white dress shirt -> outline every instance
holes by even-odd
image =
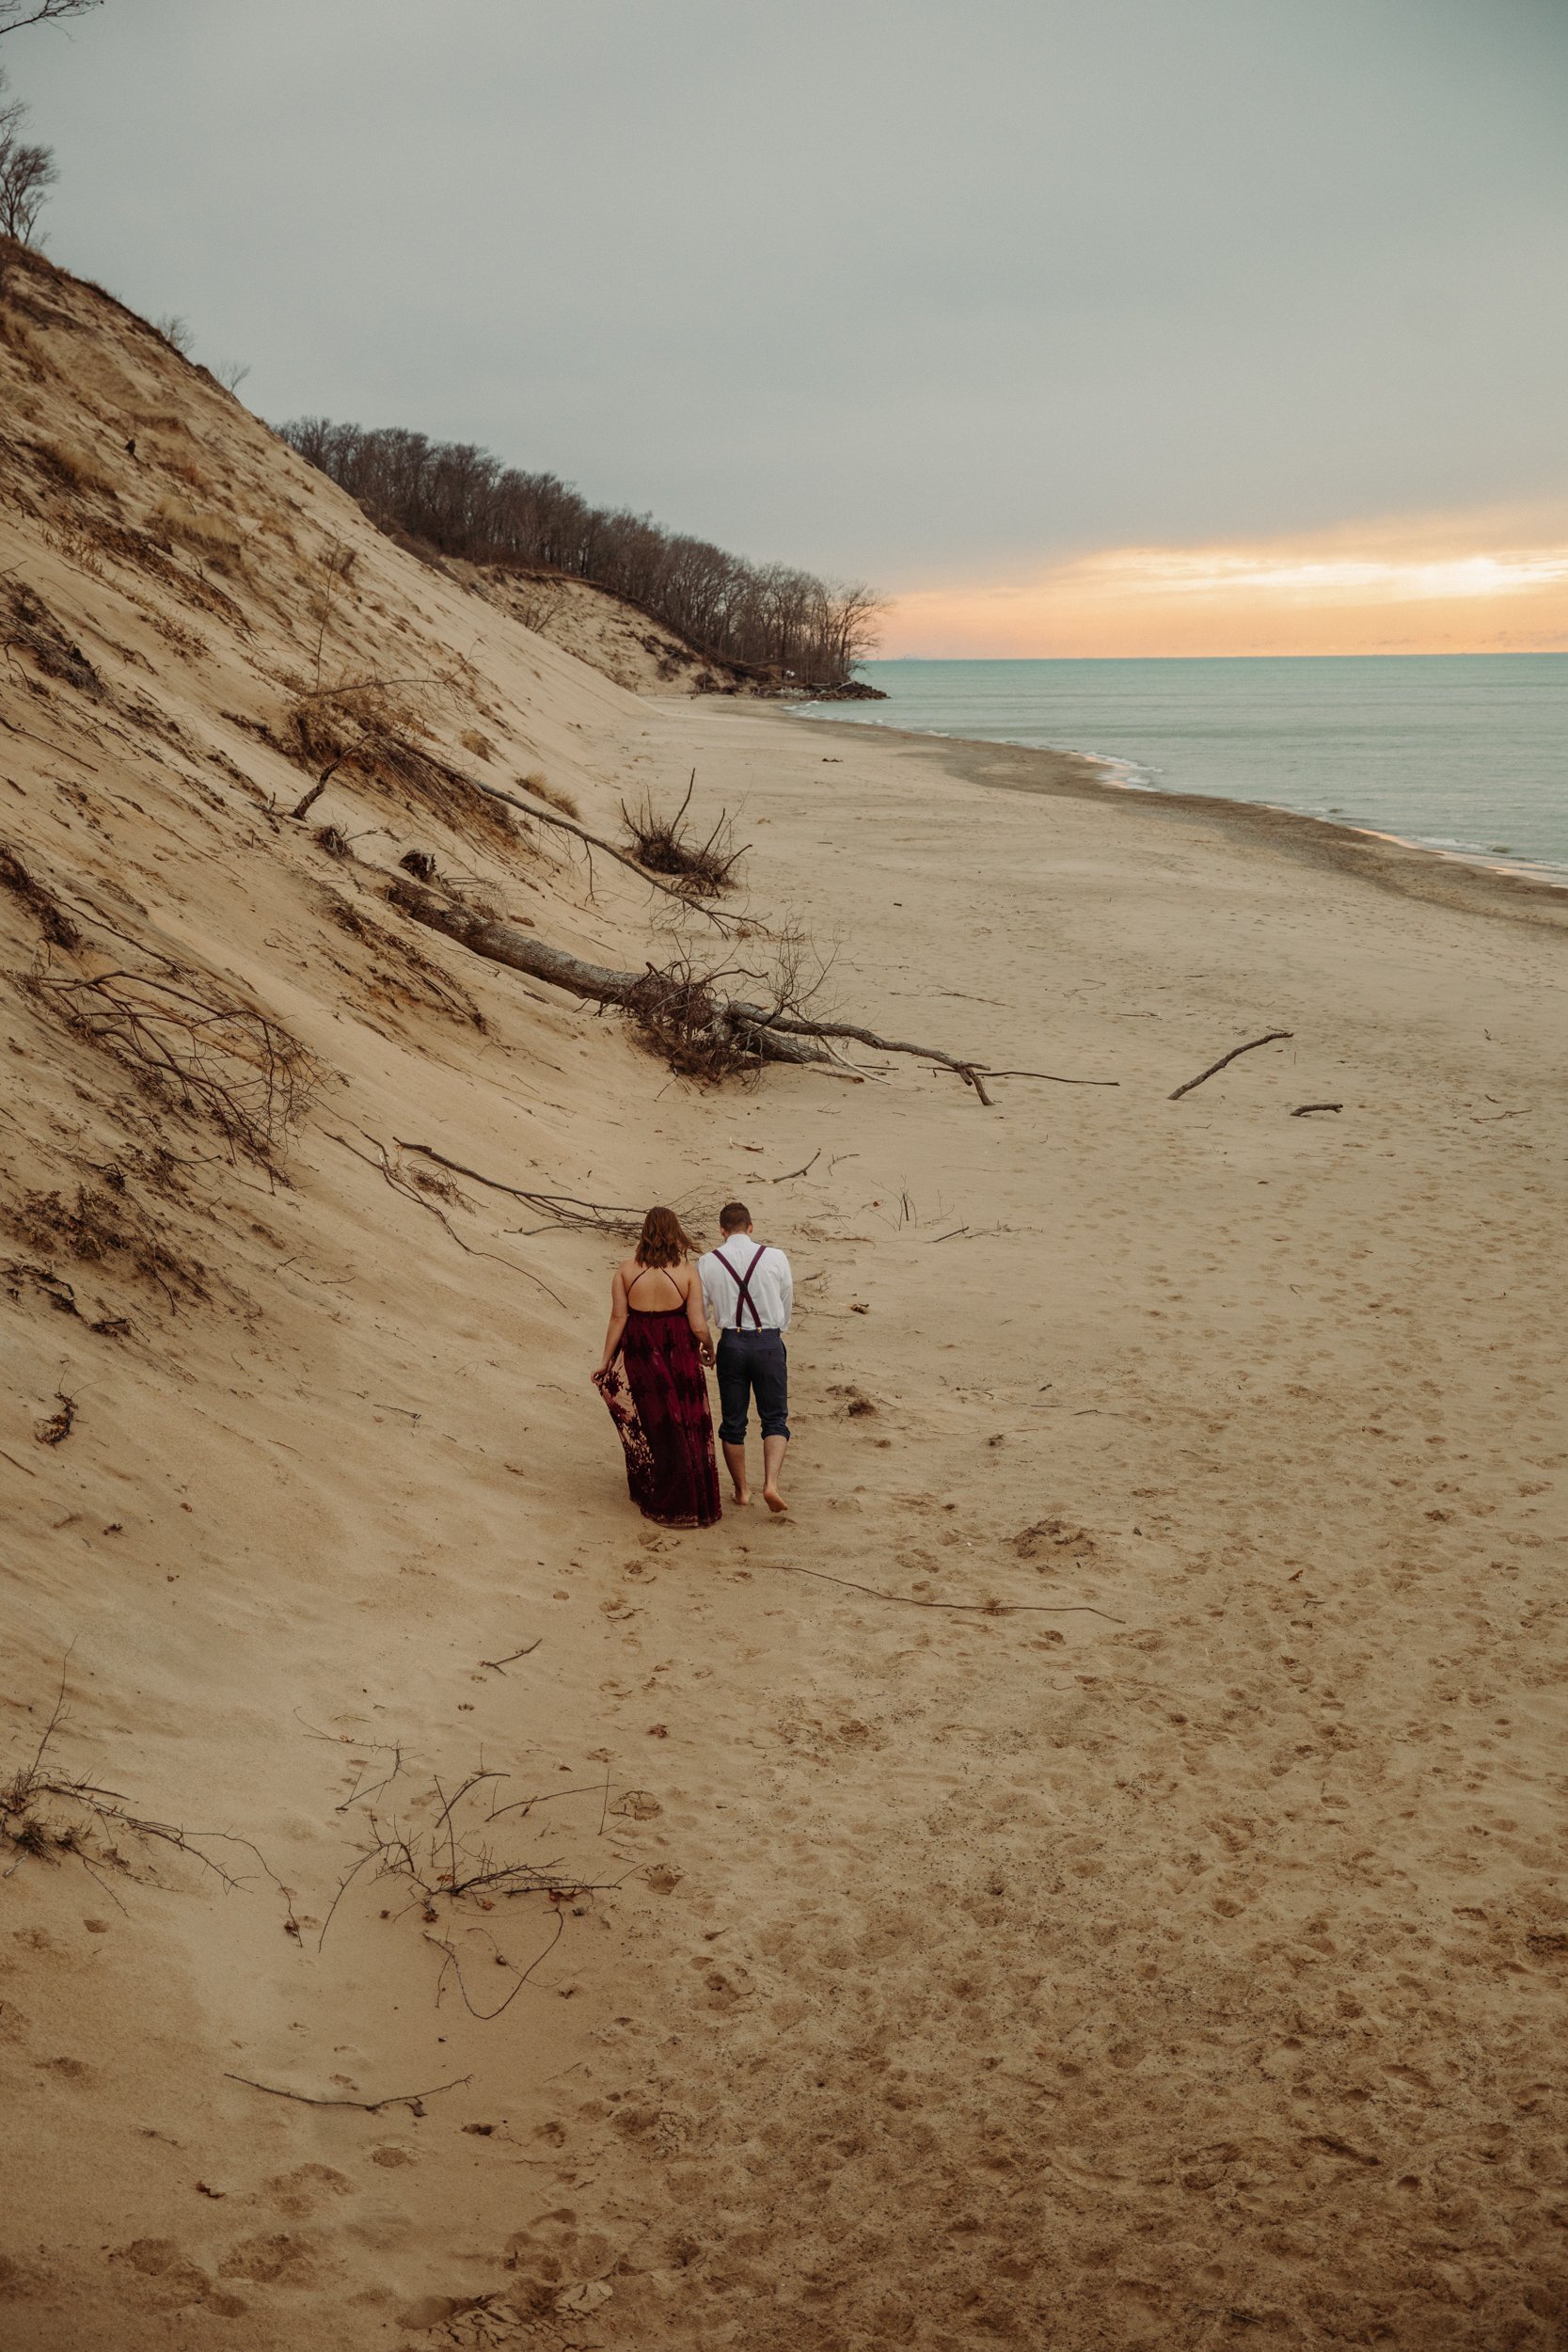
[[[758,1257],[758,1246],[751,1235],[739,1232],[727,1237],[719,1249],[702,1256],[698,1268],[708,1324],[718,1329],[752,1329],[752,1312],[739,1313],[738,1277],[750,1274],[749,1294],[763,1328],[787,1329],[792,1315],[793,1287],[789,1260],[781,1249],[766,1245]]]

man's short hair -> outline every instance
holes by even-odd
[[[737,1200],[732,1200],[724,1205],[720,1213],[720,1222],[721,1233],[727,1235],[734,1232],[750,1226],[752,1222],[751,1213],[745,1205]]]

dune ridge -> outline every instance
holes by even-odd
[[[1564,2329],[1561,1345],[1562,941],[1552,925],[1386,890],[1204,811],[1081,790],[997,792],[949,748],[804,726],[757,704],[632,691],[390,543],[216,384],[107,298],[31,257],[0,341],[0,751],[5,1595],[0,2340],[23,2352],[221,2344],[860,2352],[874,2345],[1552,2347]],[[467,777],[565,796],[607,834],[630,793],[677,798],[695,765],[700,809],[740,809],[754,923],[806,922],[849,1018],[1106,1088],[1003,1080],[991,1113],[956,1077],[911,1064],[706,1092],[681,1086],[620,1026],[404,921],[386,894],[408,856],[577,954],[622,968],[661,952],[669,909],[631,875],[472,792]],[[631,1514],[592,1369],[616,1241],[445,1168],[431,1152],[536,1197],[682,1204],[705,1234],[733,1191],[795,1258],[793,1520],[661,1534]],[[1271,1028],[1290,1035],[1170,1101],[1216,1055]]]

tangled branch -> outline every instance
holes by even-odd
[[[212,977],[166,977],[118,967],[89,975],[64,974],[46,965],[34,978],[37,989],[56,1003],[71,1025],[127,1065],[166,1084],[183,1105],[199,1111],[236,1147],[262,1167],[276,1169],[282,1143],[303,1111],[318,1074],[312,1059],[283,1026],[255,1008],[225,995]]]
[[[489,1912],[503,1899],[540,1893],[557,1903],[617,1887],[622,1881],[598,1882],[567,1872],[558,1860],[540,1864],[515,1857],[495,1842],[494,1824],[511,1816],[526,1820],[537,1805],[578,1794],[607,1794],[596,1782],[590,1788],[540,1792],[501,1804],[494,1801],[507,1773],[482,1768],[470,1773],[449,1797],[437,1776],[421,1803],[436,1802],[438,1808],[429,1824],[415,1828],[400,1818],[369,1816],[372,1843],[341,1878],[317,1938],[320,1950],[339,1907],[352,1885],[368,1870],[372,1883],[389,1878],[401,1882],[407,1890],[404,1908],[417,1908],[427,1928],[439,1925],[443,1904],[450,1915],[465,1905]],[[487,1807],[478,1792],[488,1795]]]
[[[734,846],[734,824],[726,810],[721,812],[706,839],[699,843],[688,832],[685,819],[696,781],[694,768],[684,798],[673,816],[657,811],[648,791],[634,812],[623,801],[620,813],[642,870],[672,878],[680,893],[694,899],[718,896],[733,886],[733,870],[746,849]]]
[[[30,872],[14,851],[0,844],[0,886],[29,910],[40,931],[38,960],[25,984],[37,1000],[159,1092],[205,1116],[235,1148],[276,1174],[290,1130],[300,1118],[321,1072],[311,1057],[282,1025],[239,996],[213,973],[194,971],[125,930],[99,910],[53,888]]]
[[[133,1812],[123,1793],[92,1782],[52,1763],[51,1753],[68,1719],[69,1652],[55,1702],[29,1762],[0,1786],[0,1839],[13,1857],[0,1877],[10,1877],[25,1856],[55,1863],[75,1857],[117,1904],[119,1899],[100,1874],[105,1867],[129,1875],[130,1865],[113,1837],[129,1837],[144,1848],[160,1844],[193,1859],[229,1892],[242,1889],[247,1882],[205,1848],[212,1843],[244,1849],[254,1857],[263,1875],[277,1887],[279,1883],[252,1841],[224,1831],[194,1830]]]

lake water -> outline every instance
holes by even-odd
[[[932,660],[868,661],[858,674],[889,695],[884,703],[800,705],[801,715],[961,738],[1085,752],[1108,760],[1127,786],[1269,803],[1368,828],[1456,855],[1568,879],[1568,653],[1446,657]]]

